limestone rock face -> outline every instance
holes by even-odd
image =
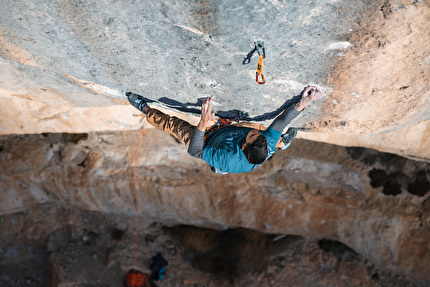
[[[298,235],[308,239],[324,238],[341,242],[382,268],[386,268],[415,280],[430,281],[426,269],[430,256],[428,247],[430,216],[429,212],[430,170],[429,164],[361,148],[347,148],[297,139],[286,152],[279,152],[259,168],[247,174],[232,174],[221,176],[212,173],[204,162],[190,157],[183,145],[179,144],[171,137],[159,131],[147,130],[136,155],[137,199],[140,217],[147,221],[159,221],[168,224],[188,224],[222,229],[239,226],[267,233]],[[120,216],[134,216],[134,184],[132,154],[142,134],[140,130],[126,133],[52,134],[25,136],[3,136],[1,144],[1,180],[2,184],[1,211],[4,215],[20,211],[39,204],[60,203],[93,211],[116,214]]]
[[[122,286],[124,278],[130,268],[136,268],[147,275],[151,272],[146,265],[151,263],[151,258],[158,251],[168,260],[167,272],[162,281],[157,283],[158,286],[247,286],[255,287],[269,285],[279,287],[289,285],[293,282],[299,286],[316,285],[326,285],[343,286],[348,285],[413,287],[427,285],[412,282],[400,274],[379,267],[341,242],[325,239],[305,239],[300,236],[264,233],[243,228],[233,228],[225,230],[216,230],[183,225],[167,226],[163,224],[146,221],[144,217],[140,217],[137,225],[138,235],[138,250],[135,254],[135,232],[128,227],[134,226],[134,218],[97,212],[91,212],[68,206],[49,203],[31,207],[21,212],[0,216],[2,243],[0,251],[0,265],[3,271],[0,277],[0,284],[6,286],[79,286],[98,285],[115,287]]]
[[[197,272],[200,254],[212,259],[219,235],[244,240],[244,250],[256,248],[246,244],[247,236],[265,244],[264,267],[253,265],[250,279],[237,279],[238,286],[285,286],[288,281],[301,285],[371,285],[387,281],[386,286],[428,286],[430,258],[430,81],[430,9],[428,1],[384,0],[272,1],[114,1],[66,1],[2,0],[0,17],[0,136],[0,268],[16,263],[17,269],[0,272],[0,284],[54,286],[120,285],[119,275],[133,265],[133,220],[135,199],[141,222],[139,243],[145,245],[139,256],[140,260],[150,258],[154,249],[168,253],[178,275],[169,278],[165,286],[224,286],[212,281],[203,265]],[[183,146],[166,134],[147,128],[133,164],[133,152],[142,134],[141,114],[127,102],[124,92],[131,91],[144,95],[150,105],[196,124],[199,119],[199,98],[211,96],[218,116],[240,116],[244,119],[269,124],[286,101],[298,96],[307,84],[319,85],[324,94],[290,124],[303,129],[287,151],[277,153],[252,173],[221,176],[212,174],[204,162],[190,157]],[[254,43],[257,39],[265,42],[264,75],[268,83],[259,86],[255,81],[257,54]],[[252,261],[243,251],[237,259],[239,272],[248,270],[244,262]],[[276,245],[289,238],[296,238],[295,244]],[[26,279],[18,278],[19,270],[29,269]],[[189,237],[196,225],[199,241]],[[92,268],[93,273],[80,273],[81,266]]]
[[[214,99],[214,108],[220,114],[242,111],[252,119],[268,124],[273,118],[272,114],[287,100],[299,94],[307,84],[319,84],[325,95],[292,124],[308,129],[307,139],[334,142],[350,146],[355,144],[428,160],[429,142],[421,135],[423,124],[428,131],[430,103],[429,82],[430,60],[429,40],[430,10],[427,1],[383,0],[354,3],[346,0],[332,1],[269,1],[265,2],[241,1],[159,1],[149,4],[145,1],[119,2],[115,1],[45,2],[4,0],[0,20],[0,95],[3,104],[0,108],[0,134],[23,134],[47,132],[81,132],[137,129],[138,125],[132,114],[137,112],[125,101],[124,92],[131,91],[144,95],[154,106],[197,111],[199,98],[211,95]],[[258,55],[254,50],[255,40],[263,40],[266,48],[263,73],[268,83],[261,85],[254,83]],[[410,153],[405,147],[405,143],[416,143]],[[408,128],[408,138],[400,142],[391,139],[402,138]],[[343,140],[345,133],[351,140]]]

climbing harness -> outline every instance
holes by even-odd
[[[229,126],[232,122],[236,120],[235,118],[231,119],[219,118],[217,122],[205,132],[204,139],[205,141],[209,134],[221,128]]]
[[[262,75],[263,67],[263,60],[265,57],[265,53],[264,42],[262,41],[256,41],[255,44],[255,50],[256,48],[258,55],[259,53],[259,59],[257,67],[256,78],[256,82],[259,84],[264,84],[266,83],[263,73]],[[262,81],[259,81],[259,77],[261,74],[261,77]]]

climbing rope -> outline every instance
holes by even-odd
[[[138,143],[133,152],[133,161],[134,181],[134,195],[135,215],[135,226],[136,230],[135,235],[135,252],[134,267],[136,270],[137,261],[138,241],[138,215],[137,194],[137,186],[136,165],[136,153],[143,140],[145,133],[146,129],[144,125],[142,132],[141,137]]]
[[[256,78],[256,82],[259,84],[265,84],[266,82],[262,73],[263,69],[263,60],[265,57],[265,53],[264,42],[262,41],[256,41],[255,44],[255,50],[256,48],[258,55],[259,53],[259,59],[257,67]],[[261,74],[261,77],[262,81],[259,81],[259,77]]]
[[[134,269],[130,270],[126,276],[125,285],[128,287],[133,287],[150,286],[146,285],[146,281],[144,277],[146,277],[142,273],[136,270],[137,264],[138,242],[138,215],[137,192],[137,186],[136,163],[136,153],[142,142],[145,134],[146,129],[146,125],[144,125],[140,139],[137,145],[133,151],[133,164],[134,186],[134,195],[135,217],[135,240]]]

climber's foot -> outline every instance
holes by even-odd
[[[284,145],[284,146],[279,149],[284,150],[288,148],[292,141],[297,135],[297,133],[298,129],[292,127],[288,129],[286,133],[281,135],[281,139]]]
[[[150,108],[149,107],[146,102],[145,102],[143,97],[137,94],[130,92],[126,92],[126,96],[127,96],[130,103],[136,108],[140,111],[145,114],[147,114]]]

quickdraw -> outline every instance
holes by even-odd
[[[263,60],[265,57],[265,53],[264,42],[262,41],[256,41],[255,44],[255,50],[256,48],[258,55],[259,53],[259,61],[257,67],[256,78],[256,82],[259,84],[264,84],[266,83],[263,73],[262,75],[263,67]],[[262,81],[259,81],[259,77],[261,74],[261,77]]]

